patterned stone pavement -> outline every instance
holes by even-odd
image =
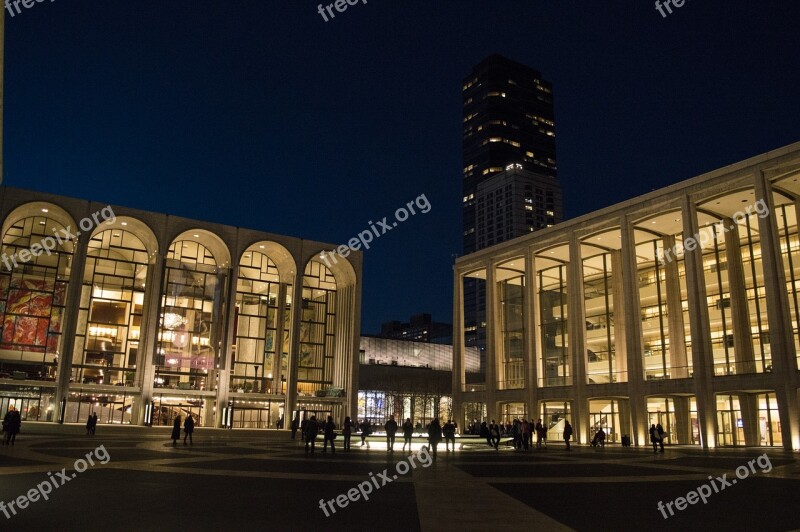
[[[167,428],[99,427],[96,437],[85,436],[82,427],[27,423],[14,447],[0,447],[0,525],[4,530],[174,530],[180,528],[195,530],[410,530],[625,530],[659,529],[688,530],[790,530],[800,528],[800,513],[794,510],[794,496],[800,487],[799,455],[776,449],[727,449],[708,452],[686,447],[668,448],[664,454],[653,454],[649,449],[595,448],[576,446],[568,453],[561,444],[537,451],[493,450],[477,445],[449,454],[442,445],[434,462],[417,449],[413,468],[406,452],[388,453],[374,443],[369,451],[359,447],[356,438],[351,452],[305,454],[299,443],[289,441],[288,433],[199,429],[193,446],[172,446]],[[666,505],[703,485],[712,494],[680,511],[674,502],[671,516]],[[15,502],[32,489],[48,483],[27,504]],[[736,479],[736,469],[761,456],[747,472],[747,478]],[[40,492],[50,490],[45,501]]]

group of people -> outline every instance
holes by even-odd
[[[331,452],[335,454],[335,448],[334,441],[337,437],[335,424],[332,417],[329,414],[325,423],[319,423],[314,414],[307,420],[303,420],[299,425],[302,437],[305,444],[305,453],[315,453],[315,446],[318,434],[321,430],[324,435],[324,441],[323,452],[327,452],[328,443],[330,444]],[[346,416],[343,429],[344,443],[344,450],[350,450],[350,437],[352,433],[352,423],[349,417]],[[292,437],[294,438],[296,429],[293,429]]]
[[[511,436],[513,447],[518,450],[527,450],[534,447],[533,439],[534,433],[536,436],[536,449],[546,448],[547,434],[547,427],[542,424],[542,420],[538,419],[535,423],[526,419],[514,419],[512,423],[508,425],[498,424],[493,419],[489,425],[485,420],[479,425],[478,434],[480,437],[485,438],[489,446],[498,449],[500,440],[502,436]],[[572,434],[572,427],[566,421],[565,432],[570,435],[564,437],[569,450],[569,440]],[[477,419],[473,424],[477,424]]]
[[[11,405],[4,417],[2,424],[3,437],[2,440],[2,445],[14,445],[16,436],[20,431],[22,422],[20,412],[16,410],[15,406]]]
[[[183,423],[184,436],[183,441],[184,445],[187,445],[187,437],[191,446],[193,444],[192,437],[195,423],[193,418],[191,415],[187,415],[185,420]],[[177,445],[177,440],[180,439],[181,433],[181,416],[177,415],[173,423],[173,428],[171,438],[173,441],[173,446]]]

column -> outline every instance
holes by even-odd
[[[453,353],[452,376],[452,389],[453,415],[462,431],[464,427],[463,404],[463,398],[462,391],[465,384],[464,351],[464,322],[463,309],[464,301],[463,278],[461,272],[456,268],[454,268],[454,277],[453,292],[454,296],[453,305]]]
[[[713,386],[713,354],[706,300],[706,286],[702,260],[702,251],[698,246],[691,250],[685,249],[686,282],[692,344],[692,355],[693,375],[701,443],[702,448],[716,447],[716,404]],[[696,213],[696,207],[689,195],[682,198],[682,218],[684,239],[698,234],[699,230]]]
[[[667,317],[669,345],[670,369],[670,379],[688,378],[689,374],[685,337],[685,327],[683,315],[678,263],[677,259],[665,260],[663,267],[665,271]],[[663,249],[675,249],[676,241],[674,235],[665,236],[662,242]]]
[[[740,409],[742,417],[744,437],[746,446],[756,446],[760,445],[760,436],[758,410],[757,396],[749,393],[739,393],[738,396]]]
[[[498,351],[498,335],[497,299],[495,273],[495,266],[490,259],[485,265],[486,277],[486,341],[486,396],[487,420],[500,418],[496,402]]]
[[[137,358],[136,384],[141,386],[141,399],[132,412],[131,420],[132,424],[144,424],[144,405],[153,401],[155,373],[154,354],[158,345],[159,319],[159,311],[161,304],[161,292],[165,257],[156,253],[148,268],[148,273],[146,279],[146,291],[143,302],[143,314],[140,332],[139,352]],[[155,423],[155,412],[153,414]]]
[[[725,243],[725,252],[728,270],[728,284],[734,341],[735,374],[748,374],[755,373],[755,362],[751,331],[746,288],[738,227],[732,219],[725,217],[722,221],[725,227],[729,229],[724,235]]]
[[[236,301],[236,296],[238,280],[238,257],[231,260],[231,268],[227,270],[227,274],[219,274],[218,278],[221,289],[218,296],[222,299],[219,303],[215,302],[215,306],[219,305],[219,319],[223,321],[216,328],[219,335],[216,339],[218,344],[216,348],[220,350],[219,357],[218,380],[216,394],[216,403],[221,415],[221,408],[228,404],[230,398],[229,394],[233,353],[231,348],[233,341]],[[218,428],[222,427],[222,415],[216,416],[215,426]]]
[[[57,386],[54,399],[57,415],[53,416],[53,421],[57,423],[62,400],[68,399],[77,325],[79,312],[83,278],[89,238],[89,234],[79,237],[74,242],[74,248],[70,268],[70,274],[66,297],[66,303],[63,320],[61,349],[59,359]]]
[[[583,271],[580,241],[576,233],[571,233],[569,246],[569,255],[570,261],[567,267],[568,280],[567,285],[568,303],[567,307],[569,342],[568,350],[570,354],[573,380],[572,389],[572,404],[574,436],[577,443],[585,443],[591,440],[593,435],[589,433],[588,406],[586,394],[587,381],[586,364],[584,290],[583,281]]]
[[[524,314],[526,369],[525,378],[525,396],[531,418],[538,418],[538,361],[540,357],[540,339],[536,325],[539,321],[539,310],[537,280],[535,269],[535,259],[532,252],[529,248],[526,252],[525,263]]]
[[[288,374],[286,380],[286,402],[285,411],[293,411],[297,409],[298,396],[297,391],[298,367],[300,335],[300,326],[302,315],[302,301],[304,269],[299,265],[293,284],[294,288],[292,296],[292,304],[289,353],[288,352],[287,363]]]
[[[755,177],[755,196],[757,201],[764,201],[770,214],[758,219],[767,307],[767,316],[773,367],[770,377],[775,388],[781,425],[783,445],[785,450],[800,449],[800,410],[797,391],[798,386],[797,365],[791,315],[786,288],[786,282],[778,235],[776,216],[772,215],[775,211],[771,184],[761,171]]]
[[[673,429],[674,437],[670,437],[670,443],[675,444],[691,444],[691,429],[690,402],[688,397],[681,396],[672,399],[675,416],[675,425]]]
[[[623,324],[624,329],[620,331],[615,328],[615,336],[624,336],[627,353],[627,357],[628,371],[627,375],[629,399],[630,417],[632,428],[631,440],[633,445],[647,445],[649,441],[644,383],[643,355],[644,351],[641,327],[641,315],[636,254],[635,237],[632,225],[624,215],[621,220],[621,239],[622,283],[621,298],[624,302],[623,313],[625,318]],[[615,306],[615,316],[619,315]],[[621,354],[618,350],[617,357]]]

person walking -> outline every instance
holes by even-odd
[[[403,452],[405,448],[407,444],[410,452],[411,450],[411,446],[413,434],[414,427],[412,422],[410,418],[407,418],[403,425],[402,425],[404,441],[403,446]]]
[[[89,414],[86,425],[86,432],[87,436],[92,434],[92,416],[93,415]]]
[[[98,424],[98,418],[96,413],[95,411],[92,415],[91,420],[92,420],[91,427],[91,432],[92,436],[94,436],[96,432],[97,422]]]
[[[393,452],[393,446],[395,442],[395,438],[398,427],[393,415],[390,415],[389,420],[385,423],[384,427],[386,434],[387,448],[387,452]]]
[[[573,429],[568,420],[565,420],[565,423],[563,432],[563,436],[566,446],[566,450],[570,452],[570,441],[573,433]]]
[[[367,419],[364,419],[360,425],[361,433],[361,448],[366,444],[367,449],[369,449],[369,442],[366,438],[372,433],[371,425]]]
[[[522,435],[523,449],[527,451],[529,448],[529,441],[531,441],[532,435],[532,431],[531,433],[532,428],[531,424],[524,418],[521,423],[521,431]]]
[[[536,439],[537,443],[536,444],[537,448],[541,449],[546,436],[546,432],[541,422],[541,419],[538,419],[535,425]]]
[[[659,452],[663,453],[664,451],[664,438],[665,432],[663,428],[660,424],[656,424],[655,431],[658,437],[658,443],[660,447],[660,451]]]
[[[440,423],[438,418],[434,418],[430,424],[428,428],[429,443],[431,447],[433,457],[435,458],[437,455],[437,447],[442,438],[442,431]]]
[[[350,417],[346,416],[343,425],[342,435],[343,433],[343,448],[346,452],[350,450],[350,444],[353,424]]]
[[[327,451],[328,442],[330,442],[331,449],[332,453],[335,453],[334,439],[336,438],[335,429],[335,425],[332,416],[329,415],[326,422],[324,426],[324,443],[323,452]]]
[[[295,440],[296,438],[296,434],[300,426],[299,411],[298,411],[295,416],[291,424],[291,440]]]
[[[480,425],[478,435],[482,438],[486,439],[488,445],[492,447],[492,444],[488,427],[486,421],[482,421]]]
[[[3,440],[3,445],[14,445],[15,443],[16,435],[20,432],[22,420],[20,414],[13,405],[11,405],[3,420],[2,425],[5,436]]]
[[[193,445],[192,437],[195,423],[191,414],[189,416],[188,414],[184,423],[184,434],[185,432],[183,443],[187,445],[186,441],[188,436],[190,444]]]
[[[445,440],[446,448],[446,452],[450,451],[449,445],[452,444],[452,451],[455,451],[455,426],[449,418],[447,422],[443,428],[443,435]]]
[[[180,437],[181,427],[181,416],[177,415],[174,421],[171,437],[173,441],[173,446],[177,445],[177,441]]]
[[[309,445],[310,447],[310,451],[313,455],[315,448],[315,444],[319,430],[319,426],[316,420],[315,415],[312,415],[306,423],[306,428],[304,433],[305,443],[305,452],[309,454]]]

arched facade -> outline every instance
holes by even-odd
[[[358,353],[361,254],[356,252],[329,269],[313,258],[335,246],[118,207],[108,206],[0,186],[2,233],[0,284],[0,407],[16,404],[26,421],[83,422],[94,412],[102,424],[171,424],[176,416],[194,416],[197,426],[275,428],[285,413],[319,406],[341,416],[354,415],[357,392],[352,372]],[[326,328],[318,336],[319,315]]]

